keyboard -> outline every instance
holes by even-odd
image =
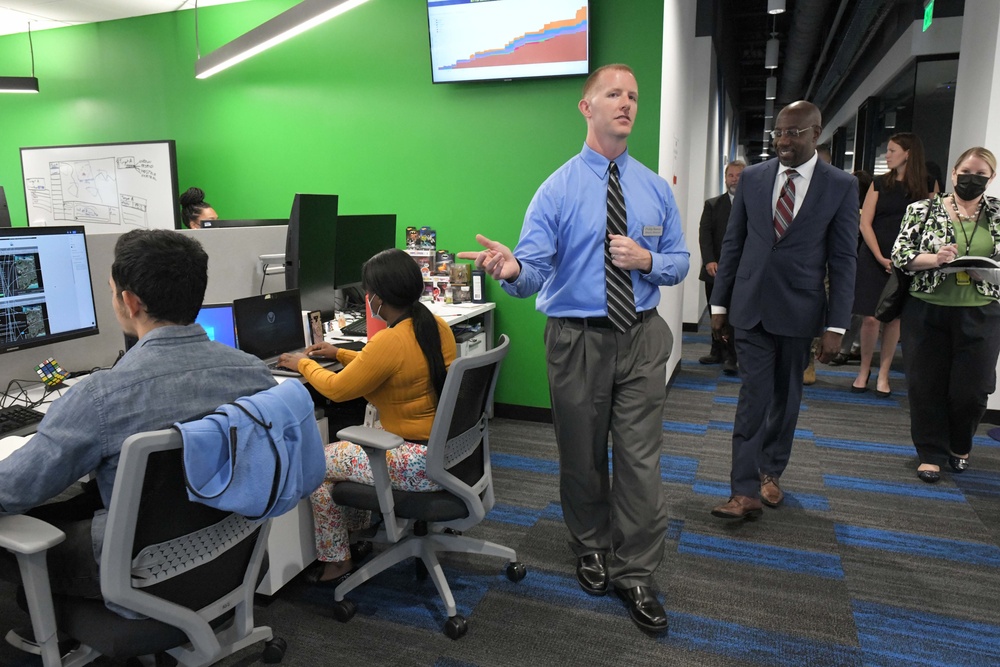
[[[340,329],[341,333],[346,336],[363,337],[367,336],[367,322],[365,318],[358,318]]]
[[[28,435],[34,433],[35,427],[42,419],[44,415],[39,411],[20,405],[0,408],[0,437],[12,435]]]

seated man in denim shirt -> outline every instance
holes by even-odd
[[[194,321],[200,309],[207,284],[207,255],[198,242],[177,232],[162,230],[135,230],[122,235],[117,243],[109,281],[113,308],[122,331],[139,339],[112,369],[98,371],[79,382],[52,404],[36,433],[25,445],[0,462],[0,514],[26,513],[51,522],[65,532],[68,539],[47,553],[53,592],[85,597],[100,596],[98,568],[108,508],[123,440],[136,433],[166,428],[177,422],[200,418],[220,405],[274,386],[275,382],[265,365],[257,358],[208,339],[204,330]],[[95,473],[96,481],[84,485],[84,492],[66,501],[42,505],[89,473]],[[18,582],[17,563],[9,553],[0,549],[0,577]]]

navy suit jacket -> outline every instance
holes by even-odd
[[[775,242],[773,227],[772,197],[779,166],[777,158],[745,169],[739,182],[727,228],[710,304],[727,308],[730,325],[743,329],[751,329],[759,324],[773,336],[816,337],[827,327],[849,328],[854,295],[859,220],[857,178],[819,160],[800,210],[780,240]],[[829,274],[829,298],[823,281]]]

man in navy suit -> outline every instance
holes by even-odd
[[[816,356],[824,364],[838,352],[842,335],[850,323],[853,299],[859,219],[856,178],[818,159],[816,147],[823,120],[817,106],[801,100],[788,105],[778,114],[772,134],[777,158],[744,169],[733,203],[711,299],[713,336],[726,341],[728,324],[733,327],[742,383],[734,424],[732,444],[731,499],[711,511],[714,516],[739,520],[761,515],[763,503],[776,508],[784,498],[778,482],[789,460],[802,392],[803,376],[813,338],[822,334],[822,344]],[[829,296],[823,285],[829,274]]]

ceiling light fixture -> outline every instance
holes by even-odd
[[[213,75],[266,50],[366,2],[368,0],[304,0],[298,4],[203,57],[199,57],[195,64],[196,78],[203,79]]]
[[[39,93],[39,83],[35,75],[33,48],[30,23],[29,21],[28,26],[28,34],[29,48],[31,56],[31,77],[0,77],[0,93]]]
[[[885,114],[885,129],[894,129],[896,125],[896,111],[887,111]]]
[[[786,4],[785,0],[768,0],[768,4],[767,13],[773,15],[784,13],[786,10]]]
[[[764,113],[765,118],[774,118],[774,100],[765,100]]]
[[[775,35],[777,34],[772,32],[772,38],[766,42],[765,61],[764,69],[775,69],[778,67],[779,53],[779,41]]]
[[[776,99],[776,94],[777,80],[775,76],[769,76],[766,80],[765,96],[765,100],[772,101]]]

